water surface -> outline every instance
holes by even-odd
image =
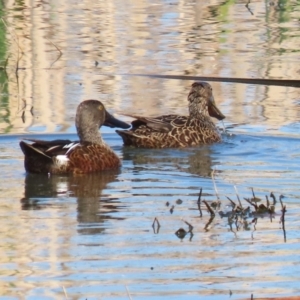
[[[250,299],[251,294],[262,297],[281,295],[299,295],[299,165],[300,161],[299,124],[299,92],[298,88],[219,82],[211,82],[217,104],[226,116],[223,143],[186,149],[142,150],[124,148],[120,138],[110,128],[101,130],[106,141],[123,160],[123,167],[117,172],[79,176],[48,176],[26,175],[23,166],[23,156],[17,143],[25,137],[48,139],[62,138],[77,139],[74,124],[75,107],[84,99],[100,99],[111,112],[129,122],[129,117],[121,117],[122,113],[153,115],[169,113],[187,114],[187,95],[192,81],[156,79],[132,76],[127,74],[192,75],[206,76],[293,79],[299,79],[299,6],[297,1],[251,1],[247,7],[245,2],[197,1],[114,1],[109,2],[77,1],[5,2],[2,6],[1,15],[0,60],[5,67],[0,72],[1,95],[0,118],[1,146],[0,214],[2,218],[0,255],[1,267],[0,283],[2,299],[165,299]],[[287,209],[285,220],[285,236],[281,221],[281,204],[276,202],[274,219],[267,214],[249,217],[234,223],[219,213],[212,219],[202,202],[202,218],[196,201],[201,187],[203,192],[202,198],[211,204],[218,199],[221,203],[220,212],[230,211],[228,197],[237,202],[235,187],[245,208],[248,204],[243,198],[252,198],[252,191],[266,203],[266,196],[273,192],[278,200],[281,194]],[[175,233],[180,229],[189,230],[188,223],[194,227],[191,233],[178,237]]]

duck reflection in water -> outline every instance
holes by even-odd
[[[139,172],[146,168],[148,170],[150,165],[152,170],[157,169],[158,172],[164,172],[168,170],[171,171],[185,172],[203,177],[211,177],[211,173],[213,169],[213,163],[211,157],[212,150],[210,145],[204,145],[198,148],[170,149],[137,149],[125,147],[123,149],[123,161],[132,161],[133,165],[133,171]]]
[[[81,175],[63,176],[50,176],[38,174],[27,174],[25,178],[25,189],[24,196],[21,200],[22,210],[29,210],[59,208],[71,204],[75,198],[77,202],[77,220],[79,224],[78,230],[80,234],[100,234],[104,229],[103,223],[109,219],[123,219],[114,215],[121,207],[120,202],[109,193],[103,195],[102,193],[109,183],[117,181],[119,171],[107,171],[105,172]]]

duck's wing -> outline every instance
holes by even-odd
[[[132,125],[132,130],[134,131],[138,129],[140,129],[146,126],[154,131],[167,133],[171,131],[174,127],[179,127],[184,126],[187,121],[187,117],[183,116],[175,115],[165,115],[151,118],[149,117],[144,117],[133,115],[126,115],[136,119],[131,123]]]
[[[60,139],[49,141],[33,139],[25,139],[28,141],[32,142],[32,144],[27,143],[23,141],[20,142],[20,146],[24,154],[26,155],[30,154],[33,155],[34,153],[46,156],[50,158],[54,156],[61,155],[66,155],[69,150],[77,144],[79,143],[78,141],[74,142],[69,140],[64,140]]]

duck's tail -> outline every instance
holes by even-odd
[[[25,156],[24,162],[24,166],[26,171],[32,173],[48,173],[50,170],[51,166],[53,163],[53,161],[51,157],[47,155],[37,148],[23,141],[20,142],[20,147],[23,152]]]
[[[36,148],[29,144],[23,141],[22,140],[19,144],[21,149],[25,156],[41,156],[48,159],[52,160],[50,156],[47,155],[43,152],[37,148]]]

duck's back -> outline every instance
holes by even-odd
[[[68,173],[79,174],[110,170],[119,168],[121,164],[120,160],[110,147],[104,144],[100,145],[87,143],[81,144],[78,142],[73,142],[65,140],[59,140],[50,142],[46,141],[33,140],[32,145],[23,141],[20,142],[20,146],[25,156],[24,162],[25,170],[31,173],[35,173],[68,174]]]
[[[131,146],[143,148],[173,148],[193,146],[201,144],[208,144],[221,141],[220,135],[215,125],[210,118],[204,115],[197,118],[192,118],[187,116],[171,115],[166,115],[153,118],[142,118],[134,117],[137,119],[132,122],[132,130],[117,130],[117,133],[123,138],[124,146]]]

